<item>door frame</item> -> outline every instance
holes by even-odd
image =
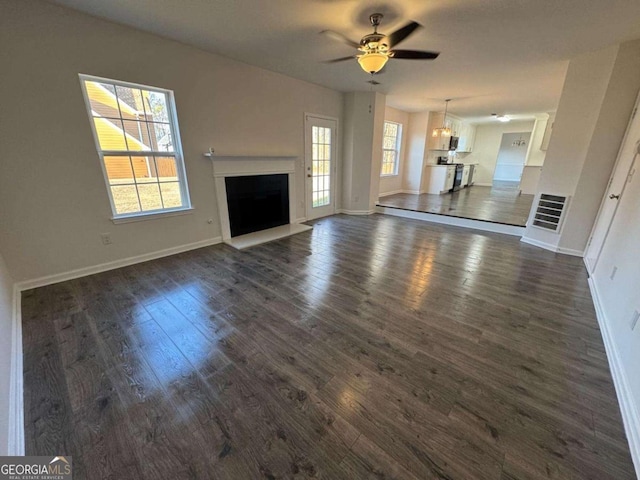
[[[619,205],[631,175],[639,168],[637,165],[640,154],[640,135],[634,140],[630,139],[631,128],[636,120],[640,122],[640,117],[636,118],[640,105],[640,92],[636,99],[631,117],[628,122],[624,136],[619,148],[616,160],[611,174],[594,223],[592,228],[584,255],[584,262],[589,274],[593,274],[596,268],[603,248],[607,240],[611,226],[616,216]],[[614,207],[608,219],[603,217],[605,207],[609,199],[610,189],[615,177],[622,174],[619,170],[623,165],[624,159],[622,155],[628,141],[634,141],[634,145],[633,156],[630,161],[628,169],[625,173],[624,180]],[[601,222],[608,222],[601,228],[607,228],[599,246],[592,246],[592,241],[597,231],[601,226]],[[594,255],[590,255],[591,248],[598,248]],[[593,262],[588,259],[594,258]]]
[[[340,159],[339,136],[339,118],[320,114],[305,112],[303,126],[303,139],[304,151],[302,165],[304,184],[305,216],[307,220],[312,220],[310,213],[312,210],[312,187],[311,182],[307,181],[307,147],[310,147],[311,140],[309,127],[310,119],[314,119],[335,122],[335,141],[332,141],[333,156],[331,168],[331,193],[332,199],[330,213],[319,217],[314,217],[313,219],[335,214],[338,211],[337,206],[337,194],[338,166]]]

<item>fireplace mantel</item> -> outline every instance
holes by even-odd
[[[229,156],[216,154],[209,157],[212,162],[216,193],[222,237],[223,241],[233,246],[240,237],[231,237],[229,214],[225,178],[229,177],[259,175],[288,174],[289,216],[289,225],[295,226],[296,211],[295,168],[298,157],[292,156],[252,156],[245,155]],[[298,233],[302,229],[289,229],[293,233]],[[280,235],[273,238],[280,238],[285,235]],[[262,232],[255,232],[259,237]],[[304,226],[304,230],[311,227]]]
[[[216,155],[211,157],[214,177],[219,177],[249,175],[264,175],[282,173],[295,173],[295,163],[298,157],[292,156],[248,156],[244,155],[232,156],[220,156]]]

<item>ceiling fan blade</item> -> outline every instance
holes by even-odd
[[[320,33],[325,35],[335,40],[350,46],[354,48],[359,48],[360,44],[357,42],[351,40],[345,36],[337,32],[330,30],[324,30],[320,32]]]
[[[404,59],[420,59],[431,60],[437,58],[440,54],[437,52],[422,51],[408,50],[393,50],[393,58]]]
[[[322,63],[337,63],[349,60],[356,58],[355,54],[350,56],[327,60]]]
[[[392,48],[404,40],[414,32],[418,28],[422,26],[413,20],[406,25],[387,36],[389,48]]]

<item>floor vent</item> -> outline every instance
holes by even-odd
[[[568,201],[568,197],[548,194],[541,194],[538,203],[533,221],[533,225],[537,227],[556,232],[559,231],[563,217]]]

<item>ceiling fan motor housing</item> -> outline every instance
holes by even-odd
[[[386,35],[378,33],[371,33],[363,37],[360,42],[361,47],[359,49],[364,52],[376,51],[381,53],[389,51],[389,44],[383,41],[385,39]]]

